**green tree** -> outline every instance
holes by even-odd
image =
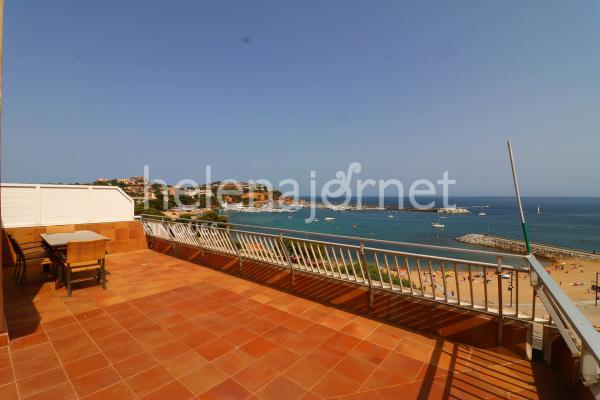
[[[226,216],[220,214],[214,210],[210,210],[202,214],[196,218],[197,220],[202,221],[204,221],[226,223],[228,220]]]
[[[177,219],[178,222],[189,222],[189,220],[192,220],[194,216],[192,214],[186,213],[188,214],[181,214]]]
[[[155,208],[151,206],[147,208],[144,207],[144,203],[142,202],[136,202],[134,209],[134,211],[135,215],[139,215],[144,214],[148,215],[165,216],[162,212]]]

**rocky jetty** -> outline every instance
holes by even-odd
[[[460,242],[482,246],[490,247],[513,253],[526,254],[526,248],[524,242],[500,237],[481,234],[468,234],[454,239]],[[555,260],[577,258],[589,260],[600,260],[600,254],[589,253],[582,251],[541,244],[531,243],[532,253],[536,256]]]
[[[447,208],[438,208],[437,211],[438,213],[455,214],[470,214],[469,210],[465,208],[453,207],[449,207]]]

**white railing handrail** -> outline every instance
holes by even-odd
[[[480,250],[434,245],[406,242],[378,239],[367,238],[358,236],[353,236],[334,234],[306,231],[292,229],[280,228],[243,224],[237,224],[226,222],[217,222],[187,219],[177,218],[177,220],[173,220],[169,217],[167,217],[141,214],[141,217],[146,218],[163,220],[168,219],[174,223],[186,223],[181,221],[188,221],[187,223],[204,224],[211,224],[211,223],[228,226],[233,228],[236,227],[275,231],[279,233],[290,233],[302,235],[308,235],[339,239],[344,240],[351,240],[366,243],[374,243],[398,246],[403,247],[410,247],[441,251],[447,251],[485,256],[509,258],[526,259],[525,255],[484,250]]]
[[[392,250],[378,248],[366,247],[363,249],[377,252],[405,256],[418,257],[425,257],[429,259],[454,263],[461,264],[470,264],[474,266],[483,266],[491,268],[497,268],[498,264],[486,262],[471,260],[458,259],[450,257],[445,257],[415,253]],[[502,269],[518,271],[524,272],[529,271],[529,269],[516,267],[511,265],[501,264]]]
[[[560,311],[560,317],[566,320],[570,327],[592,355],[598,364],[600,364],[600,335],[596,330],[587,317],[582,313],[545,269],[541,263],[532,255],[526,256],[532,271],[536,274],[539,281],[540,288],[547,295],[551,297],[552,301]],[[565,341],[573,339],[564,337]]]
[[[364,249],[366,250],[402,256],[419,257],[428,259],[460,264],[470,264],[474,266],[485,266],[489,268],[497,268],[499,264],[481,261],[460,259],[451,257],[444,257],[418,253],[371,247],[365,246]],[[283,235],[282,238],[286,240],[291,239],[305,241],[315,244],[338,246],[351,249],[360,249],[359,245],[343,243],[328,242],[320,240],[299,238],[290,236]],[[229,229],[225,227],[211,226],[212,229],[233,233],[253,234],[262,237],[279,238],[280,235],[245,230],[233,229]],[[526,268],[504,264],[501,265],[503,270],[511,270],[525,272],[530,271]],[[188,223],[177,221],[166,221],[170,224],[179,224],[188,225]],[[390,244],[395,244],[400,242],[384,241]],[[280,233],[284,233],[287,231],[283,229]],[[240,226],[235,224],[226,224],[229,226],[233,225]],[[436,249],[441,248],[437,245]]]

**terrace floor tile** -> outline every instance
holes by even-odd
[[[215,386],[199,396],[198,399],[203,400],[215,400],[236,399],[243,400],[249,398],[252,394],[232,379],[228,379]]]
[[[207,391],[227,379],[227,375],[217,368],[209,364],[208,364],[185,375],[179,379],[185,387],[196,395],[199,395]]]
[[[262,388],[277,377],[279,374],[275,371],[262,364],[257,362],[248,366],[234,375],[233,374],[233,379],[251,392],[255,392]]]
[[[112,367],[108,366],[107,367],[101,368],[84,375],[71,379],[71,381],[78,395],[82,397],[117,383],[122,379]]]
[[[142,397],[142,400],[162,400],[166,399],[173,400],[187,400],[193,398],[194,394],[190,391],[183,385],[180,382],[174,381]]]
[[[170,374],[176,378],[180,378],[195,369],[205,365],[209,362],[196,352],[192,350],[189,350],[184,353],[177,356],[163,363],[162,365]],[[152,364],[157,362],[148,355],[149,359],[147,362]],[[132,371],[135,371],[135,364],[131,363]],[[115,368],[120,369],[116,365]]]
[[[138,396],[142,396],[149,393],[174,380],[174,377],[168,373],[166,369],[160,366],[157,366],[143,372],[127,379],[126,382],[134,393]]]
[[[107,292],[98,286],[74,287],[73,297],[66,297],[64,288],[56,290],[45,274],[32,269],[25,292],[15,289],[9,276],[5,281],[5,305],[12,341],[9,347],[0,348],[0,400],[71,399],[94,400],[224,399],[231,398],[286,399],[336,399],[489,398],[525,397],[530,398],[568,398],[556,373],[542,364],[515,358],[490,349],[474,348],[372,320],[211,269],[148,250],[107,255],[109,282]]]
[[[264,400],[280,400],[285,398],[290,399],[298,399],[306,393],[306,389],[303,388],[287,378],[283,376],[279,376],[261,390],[255,394],[257,398]]]

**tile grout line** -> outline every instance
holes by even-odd
[[[17,383],[17,379],[12,358],[12,353],[10,349],[10,345],[8,345],[7,348],[8,355],[11,368],[13,375],[13,383],[14,383],[17,394],[17,398],[21,400],[21,397],[19,387]]]
[[[108,362],[110,367],[114,370],[114,363],[103,354],[104,352],[98,345],[93,338],[85,328],[81,322],[77,317],[76,314],[72,314],[76,321],[73,325],[79,325],[81,328],[92,342],[94,346],[98,350],[99,350],[98,354],[101,354]],[[105,314],[109,317],[116,323],[123,327],[126,334],[130,336],[132,340],[134,340],[142,349],[146,350],[144,346],[143,346],[129,333],[125,327],[112,317],[112,315],[104,309],[104,307],[99,306],[95,309],[91,310],[87,311],[87,312],[97,310],[102,310],[104,314]],[[90,393],[85,396],[91,395],[107,388],[114,386],[121,382],[118,382],[113,384],[106,386],[96,391]],[[75,379],[85,376],[105,367],[100,367],[80,376]],[[79,361],[90,356],[83,356],[83,357],[73,360],[68,363]],[[115,371],[120,378],[122,382],[129,386],[126,382],[126,380],[122,378],[120,374],[115,370]],[[53,350],[57,356],[58,356],[58,353],[54,347],[51,340],[49,339],[50,344],[53,348]],[[57,357],[61,366],[64,370],[64,364],[60,358],[61,357]],[[140,372],[128,378],[135,376],[155,367],[152,367]],[[139,355],[137,354],[133,356],[119,361],[119,362],[128,360]],[[71,379],[65,371],[65,374],[71,383]],[[140,396],[132,392],[136,398]],[[75,390],[76,395],[79,399],[79,396]],[[155,359],[160,365],[160,363],[155,357]],[[145,352],[152,356],[148,351]],[[105,336],[111,336],[110,334]],[[86,313],[82,312],[81,314]]]
[[[377,370],[385,361],[390,355],[391,353],[395,352],[395,348],[390,350],[382,360],[365,380],[359,387],[358,392],[361,392],[364,387],[366,383],[373,375]],[[418,377],[418,374],[424,366],[426,362],[422,362],[423,365],[420,366],[417,375]],[[368,342],[383,348],[386,348],[384,347],[372,342]],[[404,342],[405,338],[403,338],[399,341],[398,346],[403,340]],[[371,389],[375,391],[382,388],[377,388],[375,389]],[[415,380],[408,382],[406,383],[410,383],[414,381]]]
[[[86,394],[86,397],[99,392],[105,389],[116,385],[122,382],[127,386],[133,395],[137,398],[139,397],[131,388],[124,378],[118,372],[114,367],[115,363],[114,363],[104,355],[104,351],[99,346],[81,323],[79,319],[74,315],[75,319],[82,329],[90,339],[101,355],[108,361],[109,365],[117,374],[121,380],[117,382],[99,389],[96,391]],[[100,306],[95,310],[102,310],[104,314],[117,324],[123,328],[125,333],[150,356],[157,362],[160,367],[161,362],[157,359],[139,342],[131,334],[126,327],[113,317],[104,307]],[[136,373],[126,379],[129,379],[156,367],[154,366]],[[76,379],[85,376],[105,367],[101,367],[80,376]],[[120,362],[132,359],[143,353],[140,353],[119,361]],[[81,360],[90,356],[86,356],[70,362],[73,362]],[[171,381],[166,384],[156,389],[157,390],[173,382]],[[147,315],[142,309],[138,310],[147,316]],[[131,307],[138,308],[132,305],[128,305]],[[120,304],[128,303],[127,301]],[[111,336],[110,334],[103,337]],[[174,379],[177,379],[170,374]],[[155,391],[153,391],[146,394],[149,394]],[[59,362],[61,362],[59,357]]]
[[[72,382],[65,369],[61,359],[60,358],[52,340],[48,337],[48,339],[50,346],[51,346],[55,356],[58,360],[60,367],[76,397],[76,400],[80,398]],[[45,333],[47,337],[46,328],[42,323],[42,327]],[[73,314],[73,316],[77,321],[77,319]],[[52,388],[57,386],[59,385],[54,385],[56,386],[52,386]],[[72,312],[71,310],[68,311]]]
[[[198,395],[201,395],[211,390],[215,387],[230,379],[231,380],[238,385],[243,388],[247,391],[252,395],[256,393],[276,379],[280,374],[279,373],[274,377],[258,389],[254,391],[251,391],[235,379],[233,376],[234,375],[246,368],[241,368],[233,374],[229,374],[229,373],[216,366],[217,369],[226,374],[227,378],[208,389]],[[254,338],[245,342],[240,345],[235,345],[235,347],[227,352],[212,360],[207,360],[209,365],[211,365],[213,361],[217,360],[219,358],[224,356],[234,350],[240,350],[241,346],[245,345],[245,344],[250,342],[255,339]],[[247,311],[247,309],[240,309],[239,312],[228,317],[222,316],[225,320],[233,317],[238,314],[243,313]],[[258,334],[252,331],[249,331],[254,335],[256,335],[256,339],[263,336]],[[268,353],[253,361],[253,363],[258,362],[262,357],[266,357]],[[214,340],[219,339],[223,340],[221,336],[217,336]],[[226,288],[222,289],[227,290],[232,293],[236,293]],[[238,324],[238,328],[244,328],[244,326]],[[201,344],[195,348],[191,349],[195,351],[196,348],[202,346]],[[261,318],[261,316],[257,314],[257,318]],[[233,329],[231,332],[235,331],[237,329]],[[201,329],[205,329],[202,326]],[[209,310],[208,312],[213,312]],[[232,343],[227,342],[230,344]],[[201,368],[203,367],[198,367]],[[179,378],[178,379],[179,382]]]
[[[308,354],[303,355],[295,362],[282,371],[279,375],[289,380],[289,378],[285,377],[284,373],[289,370],[294,366],[300,363],[302,360],[307,359]],[[324,376],[319,379],[308,388],[304,386],[299,384],[293,380],[290,380],[306,391],[305,393],[312,393],[312,389],[326,377]],[[319,344],[313,351],[325,344],[325,341],[329,340],[335,333],[330,336],[324,341],[319,343]],[[313,325],[309,325],[306,329],[296,334],[301,335],[306,337],[312,340],[311,338],[303,334],[303,333]],[[258,393],[262,389],[275,380],[277,378],[274,378],[258,390],[253,393]],[[339,362],[330,368],[329,367],[327,372],[332,372],[335,365],[339,364],[342,360],[339,361]],[[322,326],[326,326],[319,323],[312,323]],[[344,327],[345,327],[353,321],[349,321]],[[340,330],[336,330],[336,333],[342,332]],[[282,344],[289,342],[292,338]],[[261,359],[267,356],[266,353]],[[282,326],[280,323],[278,326]],[[313,308],[311,307],[309,310]]]
[[[114,372],[118,375],[122,382],[126,383],[122,378],[120,374],[115,370],[114,365],[111,360],[104,355],[104,351],[100,348],[93,338],[81,323],[80,319],[75,315],[75,317],[81,328],[92,342],[100,354],[108,361],[109,365]],[[106,386],[88,394],[85,396],[89,396],[100,391],[115,385],[119,383],[119,382],[114,383],[114,384]],[[105,367],[101,367],[89,372],[86,374],[80,376],[76,379],[89,375]],[[103,308],[99,307],[95,309],[100,309],[107,315],[112,318]],[[132,391],[133,395],[138,398],[137,394]],[[86,358],[87,357],[83,357],[79,360]],[[79,397],[76,391],[76,395]]]
[[[364,338],[360,339],[354,336],[347,334],[348,335],[353,337],[360,340],[359,341],[352,349],[353,350],[357,347],[363,342],[365,342],[367,338],[377,330],[381,325],[381,323],[378,323],[369,333],[369,334],[364,336]],[[369,379],[379,366],[378,364],[371,374],[369,374],[363,383],[364,384],[359,385],[359,387],[356,393],[360,393],[362,388],[367,381]],[[351,354],[351,352],[349,352],[339,361],[328,370],[331,372],[337,373],[336,372],[332,370],[341,363],[345,357],[349,354]],[[323,378],[317,381],[310,389],[311,390],[326,377],[323,377]],[[353,320],[337,331],[343,333],[345,333],[340,330],[348,326]],[[351,380],[345,376],[338,374],[339,375],[349,380]],[[374,344],[378,346],[378,345],[372,342],[368,343]],[[381,361],[382,364],[385,359],[385,358]]]
[[[100,353],[106,358],[109,364],[115,371],[120,378],[120,381],[107,386],[86,395],[86,397],[116,385],[123,382],[137,399],[141,397],[135,393],[127,382],[127,380],[157,367],[158,366],[153,366],[138,372],[124,379],[121,375],[114,367],[115,364],[102,353],[104,353],[88,332],[86,332],[96,347],[100,349]],[[116,362],[118,363],[130,360],[142,354],[146,353],[155,360],[160,367],[162,363],[151,354],[146,347],[141,344],[127,329],[122,323],[117,320],[103,307],[101,307],[104,313],[113,321],[124,329],[124,332],[138,345],[144,350],[144,353],[140,353]],[[172,383],[174,381],[169,381],[169,382],[144,395],[145,396]],[[81,376],[85,376],[104,367],[102,367]],[[147,315],[141,308],[139,311],[146,315]],[[177,379],[170,374],[169,374],[175,381]],[[132,305],[128,305],[131,307],[138,308]],[[120,304],[128,303],[127,301]],[[110,334],[103,337],[111,336]],[[118,332],[113,334],[118,334]]]
[[[140,342],[128,331],[127,327],[117,320],[109,313],[107,313],[116,323],[123,327],[126,333],[149,355],[159,364],[157,365],[162,367],[163,363],[159,360],[152,354],[148,350],[144,345]],[[180,379],[174,376],[167,371],[167,372],[174,380],[167,383],[144,395],[146,396],[156,391],[161,389],[174,382],[177,382],[183,386],[187,388],[180,380]],[[145,311],[138,307],[134,305],[129,304],[129,306],[134,308],[144,314],[147,318],[152,319]],[[140,374],[156,367],[156,365],[145,370],[135,374],[127,378],[128,379],[140,375]],[[133,391],[128,384],[125,379],[122,379],[123,382]],[[184,343],[191,351],[195,350],[189,346],[185,343]],[[152,297],[156,301],[161,301],[154,298],[151,295],[146,297]],[[135,358],[137,355],[134,356],[127,359]],[[175,311],[175,313],[180,314],[179,312]],[[189,318],[188,321],[192,321]],[[178,337],[176,340],[180,340]],[[138,396],[134,392],[134,395]],[[176,356],[171,358],[176,358]],[[177,296],[180,294],[176,294]],[[186,286],[181,286],[184,287]],[[145,297],[140,297],[143,298]],[[121,360],[124,361],[126,360]]]
[[[117,324],[122,327],[128,336],[138,345],[144,350],[144,352],[154,359],[157,363],[160,367],[162,364],[154,355],[150,353],[147,348],[141,344],[127,329],[126,327],[117,320],[108,312],[103,308],[102,308],[105,313]],[[131,376],[126,379],[123,378],[119,372],[115,370],[116,374],[121,378],[121,382],[122,382],[126,385],[136,398],[144,397],[142,396],[138,396],[133,390],[127,382],[128,379],[132,378],[150,370],[157,367],[156,366],[152,366]],[[173,383],[170,381],[164,385],[159,387],[144,395],[144,396],[149,394],[167,385]],[[128,358],[118,361],[120,362],[132,359],[144,353],[140,353]],[[108,362],[114,370],[114,364],[111,360],[107,358]],[[167,371],[168,374],[175,380],[177,379]],[[138,310],[141,312],[147,315],[143,310]],[[129,306],[136,308],[138,308],[130,304]],[[96,342],[93,343],[99,348]],[[100,353],[104,353],[102,349]],[[118,384],[116,383],[110,386]],[[106,389],[104,388],[99,390]]]

